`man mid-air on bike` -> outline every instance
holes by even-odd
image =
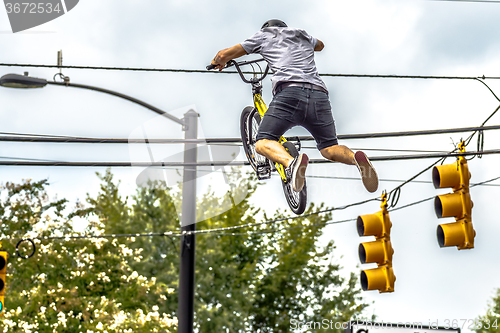
[[[222,71],[228,61],[252,53],[258,53],[265,59],[273,73],[272,82],[273,99],[261,122],[257,136],[256,151],[270,160],[281,164],[286,167],[285,172],[288,180],[292,182],[293,191],[300,192],[304,184],[305,172],[308,162],[308,156],[302,153],[294,159],[278,141],[285,132],[294,126],[299,125],[305,127],[313,136],[322,155],[329,160],[358,166],[364,186],[370,192],[375,192],[378,187],[378,177],[375,170],[365,154],[360,151],[355,153],[345,146],[339,145],[336,135],[335,123],[332,115],[328,92],[325,84],[319,75],[314,60],[314,51],[321,51],[324,47],[323,42],[309,35],[303,30],[288,27],[285,23],[279,20],[269,20],[262,26],[261,30],[243,42],[232,47],[219,51],[211,63],[218,69]]]

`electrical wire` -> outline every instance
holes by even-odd
[[[2,132],[9,135],[0,135],[0,141],[27,142],[69,143],[98,143],[121,144],[145,144],[145,139],[106,138],[77,137],[50,135],[34,134],[10,133]],[[437,134],[446,134],[468,132],[486,131],[491,130],[496,130],[500,129],[500,125],[484,126],[484,124],[498,111],[498,107],[494,113],[489,116],[482,126],[476,127],[469,127],[445,129],[428,130],[408,131],[387,132],[360,134],[341,134],[337,135],[339,140],[361,139],[380,138],[398,137],[415,136]],[[206,138],[202,139],[148,139],[148,143],[152,144],[175,143],[185,143],[214,144],[242,143],[242,138]],[[287,140],[294,141],[298,140],[303,141],[312,141],[315,139],[311,136],[294,136],[292,137],[286,137]]]
[[[227,231],[270,224],[274,224],[290,220],[303,219],[307,217],[334,211],[337,210],[343,210],[355,206],[364,204],[373,201],[381,200],[378,198],[374,198],[334,208],[331,208],[297,216],[287,217],[264,221],[255,223],[251,223],[222,228],[218,228],[202,230],[189,231],[185,231],[181,233],[168,232],[158,233],[146,233],[142,234],[138,233],[130,234],[120,234],[98,235],[72,235],[36,237],[24,237],[24,239],[43,240],[62,240],[79,239],[102,238],[122,238],[141,237],[164,236],[180,237],[181,236],[197,234],[215,234]],[[329,222],[324,224],[341,223],[351,220],[343,220],[345,221]],[[4,238],[7,240],[20,240],[17,238]]]
[[[166,162],[158,161],[154,162],[138,161],[131,162],[87,161],[0,161],[0,166],[36,166],[59,167],[158,167],[173,166],[180,167],[191,166],[195,167],[202,166],[240,166],[249,165],[249,161],[202,161],[193,163],[187,162]],[[383,156],[376,156],[370,157],[370,161],[385,161],[408,160],[435,158],[441,158],[463,156],[473,156],[479,154],[485,155],[500,154],[500,149],[494,149],[492,150],[486,150],[479,152],[474,151],[470,152],[460,153],[451,152],[446,154],[440,153],[427,154],[409,155]],[[315,164],[336,163],[331,161],[323,159],[311,159],[308,164]]]
[[[50,137],[67,138],[74,138],[70,136],[51,135],[39,134],[25,133],[7,132],[0,132],[0,135],[5,135],[20,136],[24,136],[43,137]]]
[[[393,189],[388,193],[388,201],[391,200],[391,202],[388,208],[392,208],[396,206],[399,200],[401,193],[401,188],[407,184],[413,181],[421,175],[426,172],[437,164],[442,161],[444,161],[445,157],[440,158],[440,159],[424,169],[409,179],[405,181],[404,182]]]
[[[358,177],[345,177],[327,176],[323,176],[307,175],[307,178],[329,179],[336,180],[354,180],[358,181],[361,179]],[[408,181],[407,180],[397,179],[379,179],[379,182],[399,182],[403,183]],[[421,181],[413,180],[410,182],[414,183],[427,184],[433,184],[433,182],[431,181]],[[489,186],[500,187],[500,184],[485,184],[471,183],[471,188],[473,184],[476,185],[482,185]]]
[[[346,205],[340,207],[322,210],[320,211],[307,214],[300,216],[290,217],[261,222],[223,228],[211,229],[203,230],[199,230],[188,232],[182,233],[187,235],[192,234],[210,234],[211,232],[218,233],[224,231],[228,231],[240,228],[251,227],[257,226],[265,224],[280,222],[287,220],[297,219],[304,218],[309,216],[316,215],[337,210],[342,210],[347,208],[364,204],[369,202],[376,201],[380,201],[379,197],[370,199],[369,199],[355,203]],[[469,186],[473,187],[486,184],[496,180],[500,179],[500,176]],[[317,225],[328,224],[342,223],[354,221],[357,219],[347,219],[349,220],[335,221],[331,221],[323,223]],[[401,207],[405,208],[412,206],[429,200],[435,197],[434,195],[432,198],[428,198],[421,200],[415,202]],[[275,231],[286,230],[290,228],[283,228]],[[403,208],[396,208],[391,211],[402,209]],[[306,227],[309,225],[299,226],[300,227]],[[295,227],[289,227],[292,228],[297,228]]]
[[[352,147],[351,149],[354,151],[360,150],[363,151],[368,151],[391,152],[401,152],[434,153],[446,153],[446,151],[422,150],[395,149],[383,148],[356,148]],[[46,159],[39,159],[24,157],[0,156],[0,162],[2,159],[11,160],[19,160],[38,161],[53,162],[57,162],[56,160]],[[165,166],[161,168],[179,170],[181,169],[174,167]],[[302,149],[313,149],[317,150],[317,147],[306,147],[302,146]],[[270,176],[278,176],[277,174],[273,174]],[[216,145],[227,145],[225,144],[213,144]],[[229,146],[233,146],[233,144],[226,144]],[[219,170],[212,170],[212,172],[216,172]],[[197,171],[202,171],[201,169],[197,169]],[[237,145],[240,146],[242,145]]]
[[[195,167],[202,166],[211,166],[215,167],[220,166],[240,166],[249,165],[249,161],[203,161],[191,163],[192,162],[176,162],[154,161],[155,162],[143,161],[124,162],[108,161],[0,161],[0,166],[39,166],[62,167],[160,167],[171,166],[180,167],[191,166]],[[377,156],[369,157],[371,161],[385,161],[408,160],[435,158],[442,158],[464,156],[473,156],[479,154],[485,155],[500,154],[500,149],[492,149],[494,150],[474,151],[461,153],[459,152],[407,155],[385,156]],[[325,159],[310,159],[308,164],[314,164],[337,163]]]
[[[402,149],[380,148],[365,148],[355,147],[351,147],[349,148],[353,151],[357,151],[359,150],[364,151],[368,151],[389,152],[401,152],[422,153],[446,153],[449,151],[439,150],[433,150],[411,149]],[[317,150],[317,146],[306,146],[302,145],[301,149],[306,149]]]
[[[358,219],[345,219],[347,220],[329,221],[320,223],[303,225],[296,226],[290,227],[286,227],[278,229],[273,229],[258,231],[252,231],[236,233],[232,233],[220,232],[210,233],[210,235],[221,236],[239,236],[254,235],[274,233],[279,232],[302,228],[311,228],[328,225],[333,224],[338,224],[356,221]]]
[[[475,130],[474,131],[465,141],[465,145],[467,146],[470,142],[476,133],[481,133],[484,131],[480,128],[483,128],[486,123],[497,113],[500,108],[500,104],[487,118],[482,124],[480,127]]]
[[[379,197],[352,204],[349,204],[341,207],[333,208],[307,214],[300,216],[288,217],[260,222],[221,228],[198,230],[180,233],[169,232],[157,233],[110,234],[108,235],[71,235],[57,236],[35,237],[25,237],[21,239],[44,240],[60,240],[81,239],[110,238],[152,237],[157,236],[180,237],[184,235],[193,235],[191,234],[202,235],[229,236],[241,236],[272,233],[280,232],[293,229],[302,228],[315,227],[324,225],[346,223],[356,221],[356,219],[351,219],[323,222],[323,223],[303,225],[269,230],[252,231],[239,233],[230,233],[225,231],[258,226],[291,220],[298,219],[333,211],[343,209],[373,201],[380,201]],[[434,199],[434,196],[428,198],[422,199],[397,208],[389,209],[390,212],[406,208]],[[500,176],[478,183],[472,185],[469,187],[481,186],[500,179]],[[21,240],[18,238],[4,238],[4,240]]]
[[[437,196],[433,196],[425,199],[424,199],[405,205],[401,206],[397,208],[390,209],[389,211],[394,211],[410,207],[433,199]],[[478,186],[486,185],[490,182],[500,179],[500,177],[497,177],[492,179],[478,183],[472,184],[469,186],[470,188]]]
[[[0,159],[20,160],[33,161],[53,162],[57,162],[53,160],[43,159],[30,158],[16,157],[0,156]]]
[[[237,74],[237,71],[209,71],[205,69],[200,70],[196,69],[183,69],[161,68],[129,67],[96,66],[66,65],[25,64],[20,63],[0,63],[0,67],[24,67],[47,68],[70,69],[97,70],[130,71],[155,72],[189,73],[214,74]],[[331,73],[320,73],[319,76],[340,77],[375,78],[385,78],[408,79],[443,79],[474,80],[478,78],[483,79],[500,79],[500,77],[492,77],[483,75],[478,77],[470,76],[443,76],[421,75],[406,75],[384,74],[353,74]],[[253,70],[248,72],[243,72],[243,74],[254,74]],[[493,1],[485,1],[489,3]]]
[[[124,238],[143,237],[166,236],[178,237],[183,236],[179,233],[169,232],[164,232],[160,233],[152,233],[118,234],[96,235],[74,235],[52,236],[23,237],[23,239],[42,240],[60,240],[81,239],[85,239],[120,238]],[[3,238],[9,240],[19,240],[16,238]]]

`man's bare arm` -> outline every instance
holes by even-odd
[[[235,45],[235,46],[221,50],[220,50],[212,61],[211,64],[216,65],[216,69],[222,70],[228,61],[232,60],[247,54],[243,47],[239,44]]]
[[[324,43],[320,40],[318,38],[318,41],[314,49],[314,51],[319,51],[323,50],[324,46]]]

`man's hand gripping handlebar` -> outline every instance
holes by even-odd
[[[215,64],[211,64],[207,66],[206,67],[207,70],[211,70],[215,69],[220,65]],[[227,68],[232,66],[236,63],[232,60],[231,60],[226,63],[226,65],[222,68]]]

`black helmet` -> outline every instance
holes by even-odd
[[[280,20],[276,19],[272,19],[267,21],[266,21],[261,28],[262,29],[268,27],[287,27],[286,23]]]

